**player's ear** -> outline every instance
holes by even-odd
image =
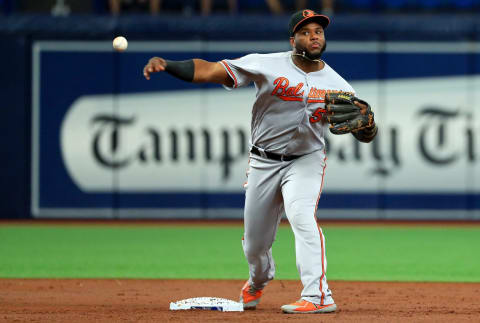
[[[290,37],[290,43],[293,49],[295,46],[295,38],[294,37]]]

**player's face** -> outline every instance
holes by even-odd
[[[319,59],[326,48],[326,42],[323,27],[319,24],[315,22],[311,22],[306,24],[299,29],[290,40],[292,46],[296,52],[301,54],[302,51],[305,51],[306,56],[312,59]]]

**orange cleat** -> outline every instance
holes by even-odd
[[[246,310],[254,310],[260,301],[261,295],[262,297],[262,290],[258,289],[257,289],[247,281],[243,287],[241,291],[240,298],[240,303],[243,303],[243,308]]]
[[[327,305],[323,305],[312,303],[305,300],[301,299],[296,302],[288,305],[283,305],[281,308],[284,313],[295,314],[306,314],[325,313],[334,312],[337,308],[335,303]]]

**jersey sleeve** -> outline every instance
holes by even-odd
[[[220,61],[220,62],[228,74],[232,79],[234,83],[232,87],[224,86],[227,89],[234,89],[239,87],[246,86],[256,79],[256,76],[260,74],[259,69],[258,71],[259,61],[258,54],[250,54],[237,59],[227,59]]]

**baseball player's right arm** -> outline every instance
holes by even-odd
[[[144,77],[149,80],[152,73],[165,71],[175,77],[189,82],[198,83],[213,83],[225,85],[231,87],[234,83],[232,79],[228,74],[220,63],[216,62],[210,62],[200,59],[193,59],[185,61],[172,61],[157,57],[152,57],[145,66],[143,70]]]

